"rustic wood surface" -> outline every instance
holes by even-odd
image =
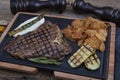
[[[13,71],[11,71],[0,69],[0,80],[57,80],[52,73],[52,72],[41,70],[40,69],[39,73],[32,75],[24,73]],[[10,21],[12,21],[10,20],[14,17],[13,16],[10,11],[10,4],[9,2],[11,1],[7,0],[0,0],[0,20],[3,19]],[[107,6],[105,5],[120,9],[120,0],[84,0],[98,6]],[[72,11],[71,7],[69,6],[67,6],[67,10],[66,11],[65,10],[63,14],[59,14],[56,12],[51,12],[48,10],[43,11],[43,10],[38,13],[43,12],[47,13],[45,14],[53,15],[57,16],[57,15],[70,17],[77,18],[84,18],[90,15],[80,15],[73,12]],[[75,0],[66,0],[69,1],[73,2]]]

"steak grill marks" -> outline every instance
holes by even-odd
[[[34,31],[33,31],[21,36],[17,36],[14,40],[12,40],[10,44],[8,44],[5,48],[5,50],[11,54],[12,55],[23,59],[31,57],[35,57],[42,56],[50,58],[55,58],[53,59],[61,60],[63,59],[65,55],[71,52],[71,48],[70,48],[68,43],[63,39],[63,37],[60,39],[62,40],[61,44],[58,44],[54,43],[54,40],[59,36],[56,34],[63,35],[60,32],[59,28],[57,28],[59,27],[49,22],[47,22],[45,23],[37,29]]]

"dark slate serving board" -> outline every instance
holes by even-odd
[[[111,27],[109,27],[108,30],[108,34],[107,39],[105,43],[106,47],[105,51],[102,53],[99,51],[97,51],[97,54],[100,59],[101,63],[101,65],[99,69],[94,71],[93,71],[86,69],[84,65],[83,64],[79,67],[74,69],[70,67],[68,63],[67,62],[68,58],[79,48],[76,43],[74,43],[70,41],[68,41],[70,45],[72,48],[72,52],[71,54],[66,56],[64,60],[63,60],[61,65],[57,66],[58,65],[53,65],[39,64],[31,62],[27,60],[17,59],[14,57],[13,57],[10,55],[5,51],[4,52],[4,47],[14,38],[12,37],[11,37],[7,34],[4,39],[0,45],[0,61],[8,62],[18,64],[29,66],[35,67],[39,69],[46,69],[52,71],[58,71],[74,74],[84,76],[96,78],[103,79],[107,79],[108,71],[109,56],[110,46],[110,35]],[[46,21],[50,21],[55,24],[56,24],[61,28],[59,29],[63,29],[69,25],[70,25],[73,20],[73,19],[64,18],[56,17],[45,16]],[[26,20],[31,18],[36,16],[34,15],[28,14],[24,14],[22,13],[18,15],[18,16],[11,27],[10,30],[12,30],[18,26],[20,24]]]

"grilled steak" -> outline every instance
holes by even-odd
[[[18,36],[9,43],[5,48],[6,51],[12,55],[16,57],[22,58],[23,59],[27,58],[34,57],[42,56],[55,59],[58,60],[62,60],[65,56],[66,55],[70,53],[71,51],[71,49],[69,45],[63,37],[58,26],[54,24],[53,24],[50,22],[46,22],[37,29],[24,35],[20,36]]]

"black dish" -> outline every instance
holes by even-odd
[[[6,36],[0,45],[0,61],[8,62],[12,63],[21,64],[23,65],[35,67],[39,69],[46,69],[52,71],[58,71],[74,74],[84,76],[96,78],[103,79],[107,79],[108,71],[109,56],[110,44],[110,33],[111,29],[112,28],[108,27],[108,34],[106,42],[105,41],[106,48],[104,52],[104,53],[99,52],[101,51],[97,51],[97,54],[100,59],[101,63],[101,65],[99,69],[94,71],[93,71],[86,69],[84,65],[81,65],[80,67],[73,69],[75,68],[71,68],[67,62],[69,57],[79,48],[76,43],[74,43],[70,41],[68,41],[70,45],[72,48],[72,52],[71,54],[66,56],[64,60],[63,60],[61,65],[57,66],[58,65],[53,65],[39,64],[31,62],[27,60],[17,59],[8,54],[4,49],[4,47],[14,38],[12,37],[11,37],[7,34]],[[68,19],[64,18],[54,17],[45,16],[46,20],[56,24],[61,28],[59,29],[63,29],[69,25],[70,25],[73,20],[74,19]],[[12,30],[18,26],[20,24],[26,20],[35,16],[35,15],[26,14],[20,13],[22,14],[19,14],[17,18],[13,24],[10,30]]]

